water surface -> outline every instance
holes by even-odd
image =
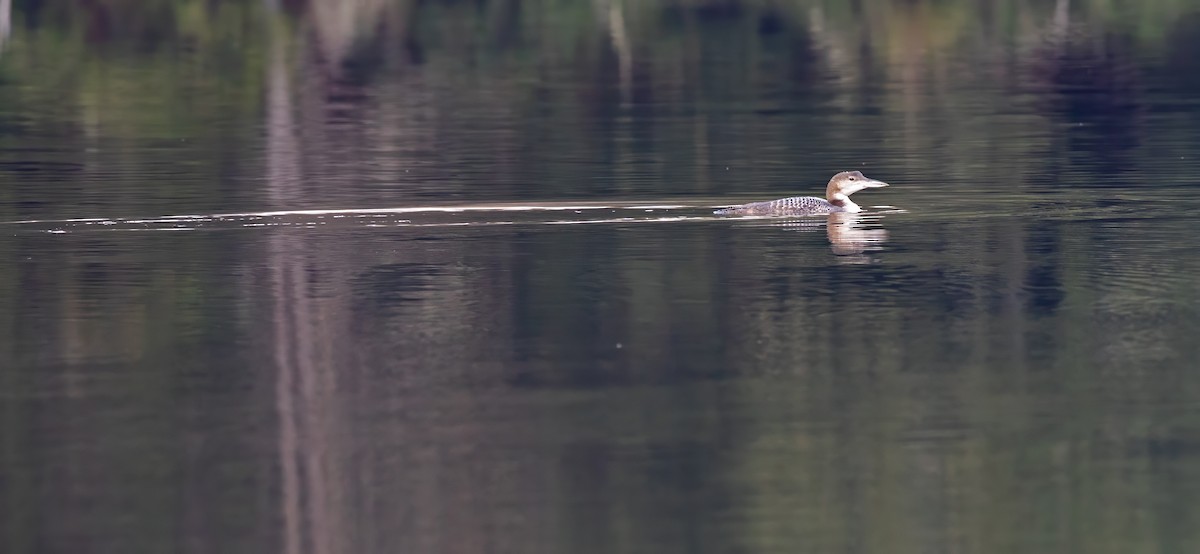
[[[557,6],[517,2],[325,3],[275,7],[257,2],[84,9],[19,1],[0,30],[0,539],[4,552],[1194,552],[1200,545],[1200,284],[1195,232],[1200,221],[1200,66],[1200,11],[1181,2],[923,3],[875,2],[591,3]],[[802,219],[715,217],[713,207],[820,191],[832,173],[852,168],[893,185],[856,194],[864,214]]]

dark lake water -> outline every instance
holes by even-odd
[[[84,2],[0,0],[0,552],[31,552],[865,553],[1200,552],[1200,29],[1200,4],[1178,1],[582,1]],[[824,218],[714,217],[713,207],[822,191],[830,175],[852,169],[892,184],[853,197],[866,211]]]

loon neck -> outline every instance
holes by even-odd
[[[831,204],[840,208],[846,212],[855,213],[861,212],[862,208],[851,200],[848,196],[840,192],[836,192],[830,196],[828,200]]]

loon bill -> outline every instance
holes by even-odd
[[[858,191],[869,188],[888,187],[888,183],[868,178],[858,171],[839,172],[831,178],[827,186],[825,199],[811,196],[791,197],[769,201],[749,203],[717,210],[713,213],[720,215],[745,215],[766,216],[789,215],[820,215],[843,212],[858,213],[863,209],[848,197]]]

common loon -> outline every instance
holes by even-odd
[[[885,187],[890,185],[881,181],[868,178],[858,171],[836,173],[829,181],[826,191],[826,199],[810,196],[785,198],[769,201],[749,203],[717,210],[713,213],[721,215],[745,215],[768,216],[797,215],[821,215],[842,212],[857,213],[862,211],[861,207],[849,199],[850,195],[863,189]]]

